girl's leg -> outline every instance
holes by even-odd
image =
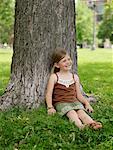
[[[96,130],[102,128],[102,124],[99,122],[94,121],[84,110],[78,110],[77,112],[78,116],[84,124],[88,125],[94,129]]]
[[[77,112],[78,116],[83,123],[88,125],[89,124],[95,123],[94,122],[94,120],[83,110],[78,110]]]
[[[84,127],[84,126],[78,116],[77,112],[74,110],[69,111],[66,115],[69,119],[70,121],[74,122],[77,127],[81,129]]]

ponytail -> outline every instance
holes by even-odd
[[[59,68],[55,67],[55,66],[54,64],[51,70],[51,74],[54,73],[59,72],[61,70]]]
[[[54,64],[51,70],[51,74],[53,74],[55,69],[55,65]]]

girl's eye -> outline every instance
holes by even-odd
[[[66,62],[66,60],[63,60],[63,62]]]

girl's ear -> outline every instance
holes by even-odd
[[[53,65],[57,68],[59,68],[59,65],[56,63]]]

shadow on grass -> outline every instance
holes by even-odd
[[[6,112],[2,112],[0,115],[0,120],[1,120],[0,124],[1,128],[0,133],[0,143],[3,149],[4,148],[9,149],[13,148],[22,149],[35,149],[47,149],[51,150],[56,149],[62,149],[66,150],[71,149],[81,149],[79,150],[86,149],[92,150],[96,149],[103,150],[107,148],[107,147],[110,148],[113,143],[112,139],[111,141],[113,135],[112,130],[112,126],[111,122],[107,120],[105,124],[104,125],[103,129],[97,131],[87,128],[85,130],[81,131],[72,123],[69,122],[66,117],[61,118],[58,114],[57,114],[53,116],[48,116],[46,112],[45,106],[41,106],[39,110],[26,110],[18,108],[13,108],[10,110]],[[101,117],[103,116],[101,112]],[[113,113],[113,111],[110,112]]]

